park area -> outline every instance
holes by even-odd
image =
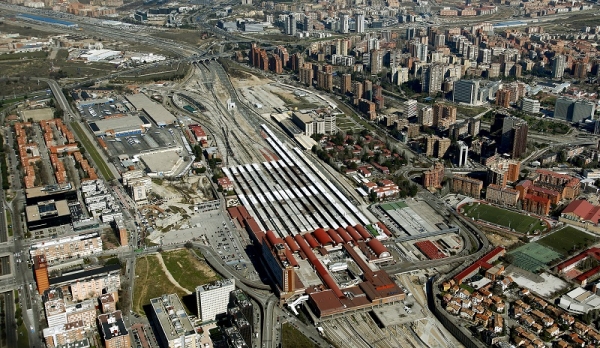
[[[525,234],[531,234],[537,231],[541,233],[545,232],[547,229],[546,223],[537,218],[490,205],[478,203],[469,203],[464,205],[460,208],[462,213],[466,216],[475,219],[475,220],[504,228],[517,232]]]
[[[571,254],[589,247],[598,241],[598,238],[590,234],[573,227],[568,226],[540,239],[537,243],[550,248],[564,256]]]
[[[207,264],[201,261],[187,249],[178,249],[157,254],[152,254],[141,257],[137,259],[135,273],[136,277],[134,285],[133,302],[133,311],[140,314],[144,313],[143,307],[149,304],[151,299],[159,297],[165,294],[170,294],[175,293],[181,298],[194,292],[196,287],[219,279],[219,277]]]

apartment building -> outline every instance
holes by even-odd
[[[217,315],[226,313],[231,291],[235,290],[235,279],[226,279],[209,284],[196,287],[197,308],[199,317],[204,322],[215,320]]]
[[[200,335],[197,333],[180,300],[176,294],[168,294],[157,298],[151,299],[150,302],[152,308],[151,315],[151,320],[156,323],[157,333],[156,337],[161,347],[178,348],[201,348]]]
[[[59,277],[51,278],[51,285],[54,287],[61,287],[66,291],[70,291],[71,296],[73,301],[82,301],[91,298],[99,297],[103,294],[116,293],[120,288],[120,265],[108,265],[108,266],[66,273]]]
[[[85,334],[86,328],[83,323],[83,321],[77,321],[69,323],[55,326],[43,329],[43,335],[47,348],[54,348],[60,346],[65,345],[71,342],[81,341],[85,338]]]
[[[481,191],[483,188],[483,181],[465,176],[461,175],[456,175],[452,178],[451,185],[451,192],[457,193],[469,196],[474,198],[479,199],[481,195]]]
[[[518,199],[519,195],[519,191],[508,187],[503,187],[499,185],[495,184],[489,184],[486,189],[486,200],[489,202],[509,206],[516,206]]]
[[[424,187],[430,189],[428,188],[433,188],[437,189],[442,187],[441,185],[444,175],[444,165],[438,162],[433,165],[430,169],[424,172],[422,178]]]
[[[131,343],[130,336],[123,319],[121,310],[109,313],[98,316],[98,322],[101,336],[104,342],[106,348],[131,348]]]
[[[102,252],[102,241],[98,232],[93,232],[89,233],[60,238],[56,239],[52,239],[37,243],[31,246],[30,253],[32,259],[37,256],[44,255],[48,264],[76,258],[83,258],[98,253]]]

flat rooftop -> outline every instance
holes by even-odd
[[[70,215],[70,211],[66,200],[62,200],[56,201],[50,200],[52,201],[41,202],[35,205],[30,205],[26,207],[27,222],[38,221],[42,219],[47,216],[61,216]]]
[[[64,192],[77,191],[71,183],[66,183],[64,184],[57,184],[53,185],[41,186],[30,188],[25,190],[26,198],[30,199],[34,198],[47,196]]]
[[[53,239],[41,242],[35,244],[30,247],[31,250],[35,250],[41,248],[66,243],[70,243],[83,240],[95,238],[100,238],[99,232],[88,233],[56,239]]]
[[[165,108],[160,104],[154,102],[144,94],[140,93],[126,96],[127,100],[138,110],[142,110],[148,114],[158,126],[172,124],[177,120],[174,116]]]
[[[175,169],[179,164],[182,158],[177,152],[178,148],[174,148],[173,151],[166,151],[149,154],[140,154],[139,156],[142,161],[148,168],[152,172],[169,172]]]
[[[99,268],[84,270],[73,272],[57,277],[50,278],[50,284],[53,285],[68,283],[78,280],[103,276],[111,272],[117,271],[121,270],[119,265],[107,265]]]
[[[235,280],[233,279],[223,279],[225,280],[220,280],[209,284],[201,285],[195,288],[196,292],[203,292],[218,289],[223,287],[235,285]]]
[[[136,116],[126,116],[122,117],[107,118],[89,123],[90,128],[95,132],[106,132],[112,130],[116,131],[130,129],[139,129],[145,126],[148,126],[140,117]]]
[[[162,330],[168,341],[171,341],[180,337],[195,333],[194,328],[179,298],[176,294],[170,294],[157,298],[149,300],[158,320]]]

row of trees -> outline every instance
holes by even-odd
[[[0,147],[0,167],[2,179],[2,187],[5,191],[6,190],[10,188],[9,175],[8,165],[6,159],[6,154],[4,144],[4,140],[3,136],[0,135],[0,143],[2,144]]]

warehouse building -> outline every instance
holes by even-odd
[[[122,137],[142,134],[146,132],[151,126],[150,122],[145,117],[129,116],[124,117],[110,118],[106,118],[102,120],[91,122],[88,124],[95,136]]]
[[[160,104],[154,102],[144,94],[138,93],[126,97],[129,102],[138,110],[143,110],[159,127],[163,127],[175,123],[176,119],[169,111]]]
[[[181,167],[184,162],[183,158],[181,155],[182,147],[175,147],[139,154],[134,157],[139,158],[146,167],[148,177],[171,177],[180,172]]]

